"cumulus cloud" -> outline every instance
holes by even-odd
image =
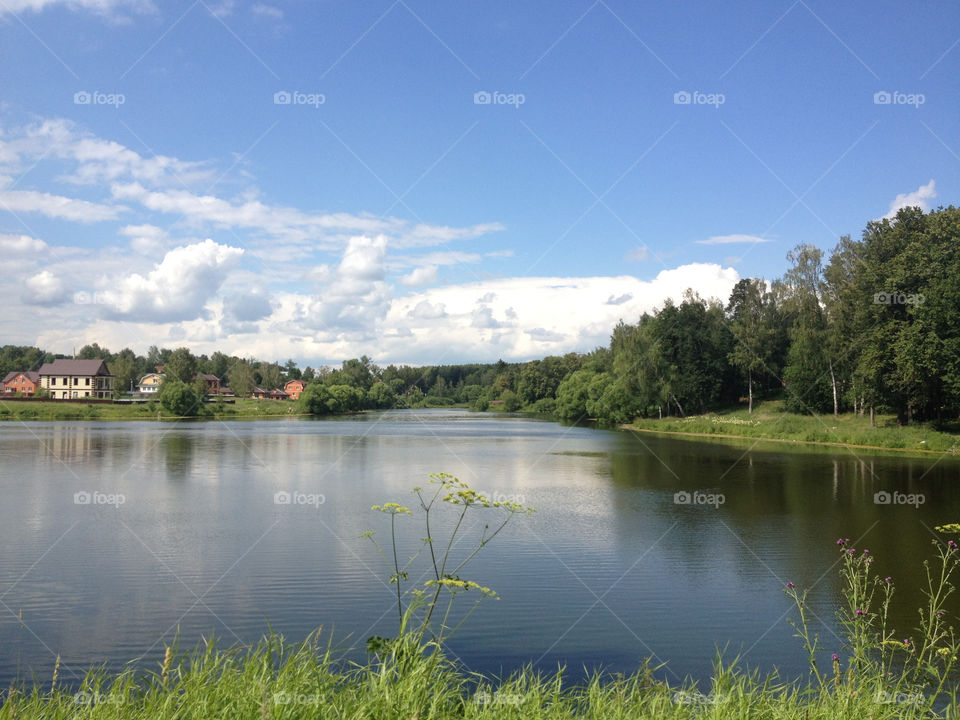
[[[500,324],[493,316],[493,310],[488,307],[475,308],[471,315],[470,328],[488,329],[499,328]]]
[[[148,224],[140,225],[129,225],[120,229],[120,233],[130,238],[130,244],[133,249],[139,253],[144,254],[154,254],[161,250],[163,246],[163,242],[167,236],[166,231],[161,228]]]
[[[63,281],[48,270],[44,270],[26,279],[24,291],[21,298],[24,303],[32,305],[55,305],[63,302],[68,298],[68,293]]]
[[[747,234],[732,234],[713,236],[703,240],[697,240],[695,244],[710,245],[734,244],[745,243],[753,244],[770,242],[769,239]]]
[[[438,268],[435,264],[417,268],[408,274],[401,277],[400,280],[401,284],[411,286],[418,286],[431,284],[437,281]]]
[[[627,302],[633,298],[632,294],[626,293],[619,296],[610,295],[610,297],[606,300],[605,305],[620,305]]]
[[[550,331],[540,327],[539,327],[523,331],[536,341],[543,342],[558,342],[565,339],[567,335]]]
[[[272,307],[268,293],[262,289],[254,289],[249,292],[233,294],[224,298],[223,312],[225,317],[240,322],[251,322],[263,319],[271,314]]]
[[[918,207],[925,212],[930,211],[930,206],[927,201],[937,197],[934,178],[925,185],[920,186],[917,190],[907,193],[902,193],[897,195],[890,205],[889,210],[881,219],[885,219],[892,220],[900,209],[907,207]]]
[[[387,239],[382,235],[373,238],[362,236],[350,238],[338,269],[339,273],[342,277],[363,280],[379,280],[385,276],[384,260],[387,248]]]
[[[419,319],[426,319],[426,320],[443,318],[447,316],[443,303],[439,303],[435,306],[426,300],[422,300],[407,314],[411,317]]]
[[[14,235],[0,234],[0,255],[5,256],[10,256],[31,255],[42,252],[48,248],[48,245],[42,240],[25,235]]]
[[[135,274],[108,282],[99,294],[103,314],[110,319],[134,320],[147,323],[173,322],[194,319],[206,314],[205,305],[218,291],[228,273],[239,261],[243,253],[242,249],[218,244],[209,239],[200,243],[179,247],[169,251],[161,262],[146,276]]]

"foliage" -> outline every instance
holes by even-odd
[[[163,408],[174,415],[182,417],[196,416],[202,412],[203,400],[190,385],[175,379],[165,379],[158,392],[157,400]]]

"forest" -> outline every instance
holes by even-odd
[[[254,387],[275,388],[292,378],[309,382],[300,403],[306,412],[327,413],[373,408],[468,405],[474,409],[528,410],[570,421],[592,418],[606,424],[628,422],[637,417],[682,417],[744,405],[752,411],[754,400],[781,397],[788,412],[805,413],[894,413],[899,424],[955,421],[960,413],[960,211],[952,206],[925,213],[919,208],[902,208],[895,218],[869,222],[858,241],[844,235],[829,255],[812,245],[799,245],[787,254],[788,268],[779,279],[746,278],[739,281],[726,301],[702,298],[688,289],[679,305],[671,301],[631,323],[622,320],[613,330],[609,346],[524,362],[429,366],[377,365],[367,356],[345,360],[340,367],[299,368],[293,360],[271,362],[216,353],[196,356],[187,348],[150,348],[145,356],[126,348],[114,353],[93,343],[80,349],[75,357],[106,359],[119,393],[130,390],[140,377],[162,365],[167,376],[191,385],[198,372],[216,375],[238,396],[248,395]],[[0,348],[0,373],[32,369],[57,357],[38,348],[8,345]]]

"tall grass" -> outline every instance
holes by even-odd
[[[272,633],[251,647],[220,648],[211,640],[187,652],[169,646],[154,672],[131,670],[117,674],[92,669],[78,686],[68,688],[59,683],[9,688],[0,707],[0,718],[94,719],[273,718],[395,718],[405,720],[435,718],[610,719],[751,718],[823,720],[960,717],[957,695],[957,656],[960,646],[944,610],[960,559],[955,538],[960,532],[960,524],[937,528],[951,539],[936,543],[932,557],[926,560],[926,601],[913,634],[896,638],[885,622],[895,586],[891,578],[875,577],[869,552],[850,547],[849,539],[836,541],[842,557],[843,601],[837,615],[846,640],[841,655],[834,655],[828,668],[818,666],[819,640],[809,629],[806,592],[790,583],[783,591],[795,601],[794,627],[809,662],[809,676],[795,680],[741,670],[736,661],[717,660],[710,680],[702,685],[691,680],[673,685],[655,677],[658,669],[647,662],[629,676],[596,674],[579,684],[566,683],[563,671],[543,674],[528,666],[500,680],[467,672],[442,654],[442,640],[455,630],[447,624],[449,602],[465,591],[461,585],[433,582],[418,592],[399,593],[397,638],[373,638],[367,663],[348,662],[318,630],[304,641],[292,644]],[[469,511],[503,512],[497,532],[523,507],[494,503],[449,476],[439,475],[440,494],[416,494],[427,519],[436,499],[459,506],[460,521]],[[448,567],[451,558],[440,539],[427,533],[424,549],[437,570],[433,580],[455,577],[442,568],[462,567],[493,538],[486,532],[465,560]],[[396,551],[396,520],[414,512],[394,502],[374,508],[391,516],[391,551]],[[399,588],[406,572],[396,553],[383,548]],[[463,525],[457,521],[446,546],[450,547]]]

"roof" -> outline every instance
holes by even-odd
[[[35,371],[10,371],[4,378],[2,382],[6,383],[10,381],[21,374],[33,383],[39,382],[39,373]]]
[[[48,375],[71,375],[80,376],[111,375],[106,363],[101,359],[80,360],[59,358],[52,363],[46,363],[41,366],[38,372],[39,376]]]
[[[201,375],[208,381],[214,381],[219,383],[220,381],[219,379],[216,375],[204,373]]]

